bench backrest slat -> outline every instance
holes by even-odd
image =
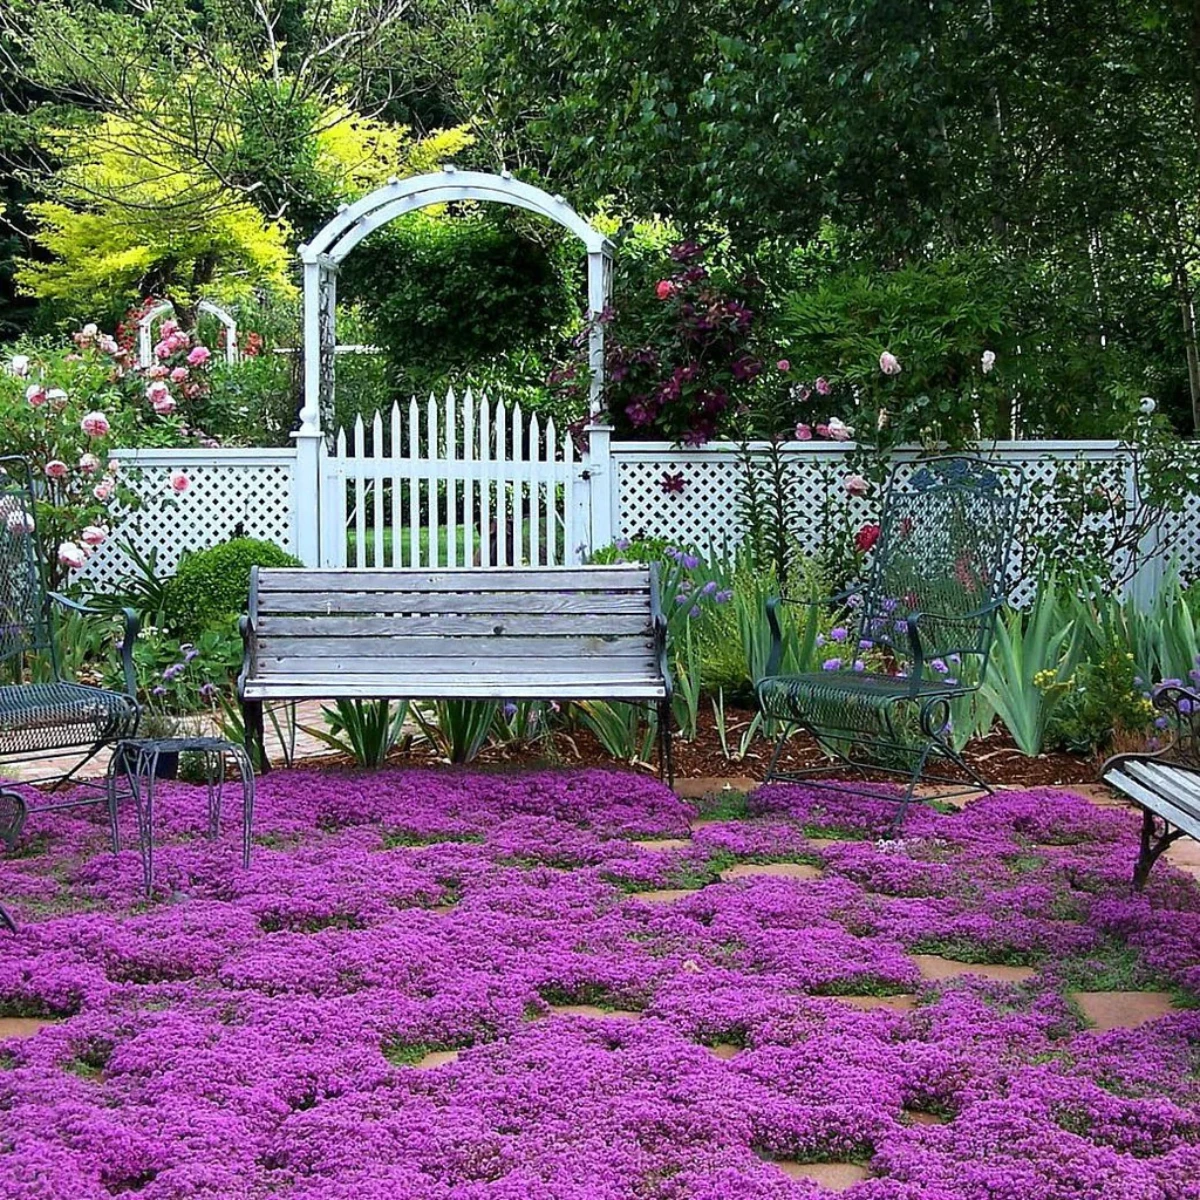
[[[430,674],[438,676],[506,673],[539,677],[662,680],[652,621],[656,610],[652,574],[647,566],[413,571],[258,569],[252,577],[251,612],[255,637],[254,679],[301,678],[314,675],[363,676]]]

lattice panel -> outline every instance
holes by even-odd
[[[694,451],[618,443],[611,448],[618,488],[617,535],[659,537],[693,547],[736,545],[743,540],[744,469],[735,447],[725,443]],[[786,450],[793,519],[792,530],[800,545],[809,553],[819,549],[829,529],[857,528],[877,515],[876,501],[847,497],[842,485],[849,449],[827,443],[797,444]],[[1110,486],[1126,488],[1130,466],[1128,454],[1112,446],[1089,444],[1083,446],[1014,443],[998,447],[988,456],[998,468],[1020,468],[1025,477],[1025,501],[1017,522],[1018,534],[1053,518],[1044,504],[1037,513],[1031,509],[1031,488],[1035,481],[1051,483],[1064,459],[1111,463]],[[1172,539],[1170,549],[1180,555],[1185,574],[1200,574],[1200,497],[1191,497],[1181,527],[1193,532],[1190,537]],[[1018,543],[1009,569],[1011,601],[1020,606],[1032,599],[1036,549]],[[682,475],[682,492],[664,488],[664,479]],[[912,452],[900,454],[902,482],[907,476],[903,460],[916,458]],[[1102,527],[1107,518],[1101,514],[1090,519],[1095,527]]]
[[[109,539],[94,553],[78,576],[98,585],[111,584],[130,573],[131,565],[121,546],[128,541],[143,555],[157,547],[159,568],[164,574],[173,571],[185,551],[205,548],[238,535],[272,541],[291,553],[295,551],[297,518],[293,460],[284,452],[274,459],[224,457],[216,450],[207,461],[180,461],[181,456],[165,455],[148,460],[144,452],[138,456],[138,466],[126,466],[126,479],[144,500],[142,508],[125,513],[114,523]],[[183,470],[191,483],[187,491],[178,495],[170,488],[170,473],[177,468]],[[315,504],[308,519],[316,520]]]

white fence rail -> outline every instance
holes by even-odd
[[[94,583],[111,583],[130,570],[121,546],[127,542],[144,554],[157,547],[160,570],[171,571],[183,553],[239,535],[267,539],[308,558],[316,566],[548,565],[577,562],[616,537],[651,536],[690,546],[736,546],[744,536],[742,448],[726,441],[688,450],[659,442],[611,443],[608,429],[593,426],[585,454],[550,421],[469,392],[398,406],[340,433],[311,460],[291,449],[144,450],[118,452],[146,503],[122,518],[81,574]],[[852,443],[796,442],[783,447],[794,537],[804,549],[814,552],[828,535],[830,524],[866,522],[874,513],[873,500],[850,498],[841,485]],[[1133,493],[1132,459],[1127,449],[1112,441],[1062,442],[1004,442],[979,449],[985,456],[1022,470],[1029,482],[1051,483],[1064,462],[1109,464],[1115,485]],[[1200,575],[1200,496],[1190,497],[1184,514],[1157,538],[1166,548],[1138,573],[1134,591],[1153,589],[1169,553],[1189,576]],[[171,494],[167,476],[182,467],[192,484],[181,496]],[[1045,506],[1026,512],[1025,529],[1057,519]],[[918,452],[898,451],[902,461]]]

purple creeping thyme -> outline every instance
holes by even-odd
[[[220,842],[203,840],[203,789],[162,785],[154,902],[141,903],[137,854],[109,855],[98,809],[38,815],[17,854],[0,860],[0,892],[22,922],[19,935],[0,938],[0,1012],[60,1017],[31,1038],[0,1043],[0,1196],[14,1200],[275,1200],[818,1200],[819,1185],[785,1176],[770,1159],[860,1161],[874,1174],[847,1193],[854,1200],[1190,1200],[1200,1196],[1200,1011],[1182,1010],[1136,1031],[1084,1032],[1066,989],[1110,986],[1116,970],[1140,985],[1200,989],[1200,894],[1191,880],[1161,863],[1143,898],[1127,891],[1137,821],[1048,789],[988,796],[951,815],[915,807],[900,839],[884,840],[891,804],[780,783],[751,796],[748,816],[699,826],[686,847],[654,849],[634,839],[685,839],[695,810],[652,780],[621,772],[295,771],[260,781],[252,870],[240,870],[233,805]],[[1031,965],[1030,983],[922,982],[914,953]],[[719,878],[729,865],[780,860],[821,866],[820,878]],[[912,1010],[852,1008],[839,995],[912,993]],[[458,1059],[431,1071],[411,1065],[430,1050],[456,1050]],[[650,903],[630,891],[683,888],[674,903]],[[561,1004],[598,1005],[611,1019],[556,1013]],[[914,1125],[910,1112],[937,1114],[949,1124]],[[710,1051],[721,1042],[742,1048],[731,1060]]]

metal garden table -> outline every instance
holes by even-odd
[[[250,864],[252,823],[255,788],[254,775],[248,755],[241,746],[218,737],[170,737],[157,739],[123,739],[116,746],[108,769],[107,784],[110,825],[114,853],[119,853],[120,841],[117,805],[117,780],[124,775],[135,805],[145,893],[149,898],[152,888],[153,864],[153,829],[155,790],[160,762],[164,755],[195,754],[201,756],[207,796],[207,837],[214,841],[219,834],[222,799],[226,781],[226,758],[231,758],[241,785],[242,799],[242,866],[247,869]]]

